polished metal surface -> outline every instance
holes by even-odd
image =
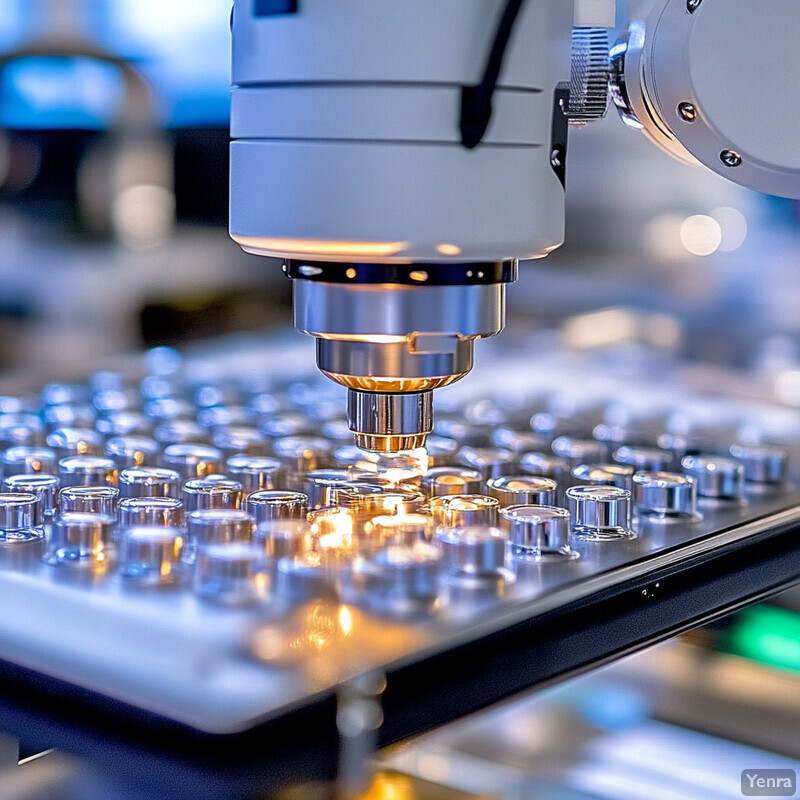
[[[424,446],[425,438],[433,429],[433,404],[432,391],[405,393],[384,393],[350,390],[347,394],[347,412],[349,428],[354,432],[357,446],[367,450],[390,451],[409,450]]]
[[[433,333],[438,332],[465,337],[485,337],[495,335],[503,329],[505,318],[505,284],[463,286],[345,285],[297,279],[294,283],[294,326],[300,331],[317,337],[334,336],[348,338],[386,336],[406,337],[417,332]]]
[[[742,498],[744,493],[744,468],[741,462],[732,459],[719,456],[685,456],[681,461],[684,471],[695,479],[697,486],[697,492],[699,497],[723,500],[737,500]]]
[[[692,476],[666,472],[638,472],[633,479],[633,496],[635,513],[644,517],[667,518],[694,518],[697,512],[697,492],[696,481]]]
[[[490,479],[487,483],[488,494],[499,501],[501,507],[524,505],[552,505],[556,498],[557,484],[552,479],[541,477],[522,475],[504,476]]]
[[[500,526],[506,532],[515,555],[531,558],[572,555],[569,545],[570,525],[570,515],[568,511],[560,507],[541,505],[526,505],[509,506],[500,511]]]
[[[181,481],[180,475],[177,470],[155,467],[134,467],[122,470],[119,475],[118,485],[120,490],[120,497],[124,498],[137,497],[178,497],[180,493]]]
[[[339,383],[349,386],[359,386],[368,390],[374,379],[374,388],[379,391],[384,383],[402,383],[414,379],[431,382],[431,386],[442,385],[469,372],[473,364],[474,340],[447,335],[423,342],[420,338],[396,341],[375,341],[356,339],[317,339],[317,365],[321,371]]]
[[[568,489],[566,493],[569,511],[572,522],[572,535],[582,539],[607,540],[629,538],[633,535],[631,529],[630,491],[614,487],[598,486],[581,486]]]
[[[120,573],[125,582],[143,587],[167,587],[174,586],[180,581],[180,558],[185,536],[180,528],[172,526],[147,526],[144,522],[125,531],[120,543]],[[139,502],[139,498],[131,498],[128,502]],[[155,500],[164,501],[163,497]]]

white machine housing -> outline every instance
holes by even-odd
[[[773,195],[800,198],[800,2],[791,0],[657,0],[645,20],[632,22],[627,37],[612,50],[614,98],[626,122],[642,129],[651,141],[677,158],[702,165],[736,183]]]
[[[296,13],[257,15],[258,2],[239,0],[234,6],[231,126],[231,236],[249,252],[286,258],[370,262],[478,262],[540,257],[562,244],[564,233],[564,189],[550,162],[555,86],[570,81],[571,34],[577,6],[570,0],[540,0],[524,3],[514,26],[493,102],[493,116],[483,141],[474,150],[462,146],[459,128],[461,87],[479,83],[505,1],[499,0],[300,0]],[[579,0],[578,11],[588,24],[599,0]]]

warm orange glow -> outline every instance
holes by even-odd
[[[456,256],[460,255],[462,251],[460,247],[454,244],[443,243],[436,246],[436,250],[441,254],[447,256]]]
[[[409,242],[384,242],[325,240],[260,237],[245,237],[236,237],[236,239],[245,249],[251,249],[263,252],[269,252],[277,256],[295,257],[303,255],[338,257],[386,257],[396,255],[409,247]]]

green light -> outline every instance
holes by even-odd
[[[762,663],[784,669],[800,672],[800,614],[784,609],[768,606],[758,606],[741,612],[727,638],[727,649],[731,652]]]

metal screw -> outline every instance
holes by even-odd
[[[723,150],[720,155],[720,159],[726,166],[731,168],[741,166],[743,159],[739,154],[732,150]]]
[[[704,0],[687,0],[687,9],[690,14],[693,14],[701,4]]]
[[[697,118],[697,109],[692,103],[684,102],[679,105],[678,112],[682,119],[688,122],[694,122]]]

